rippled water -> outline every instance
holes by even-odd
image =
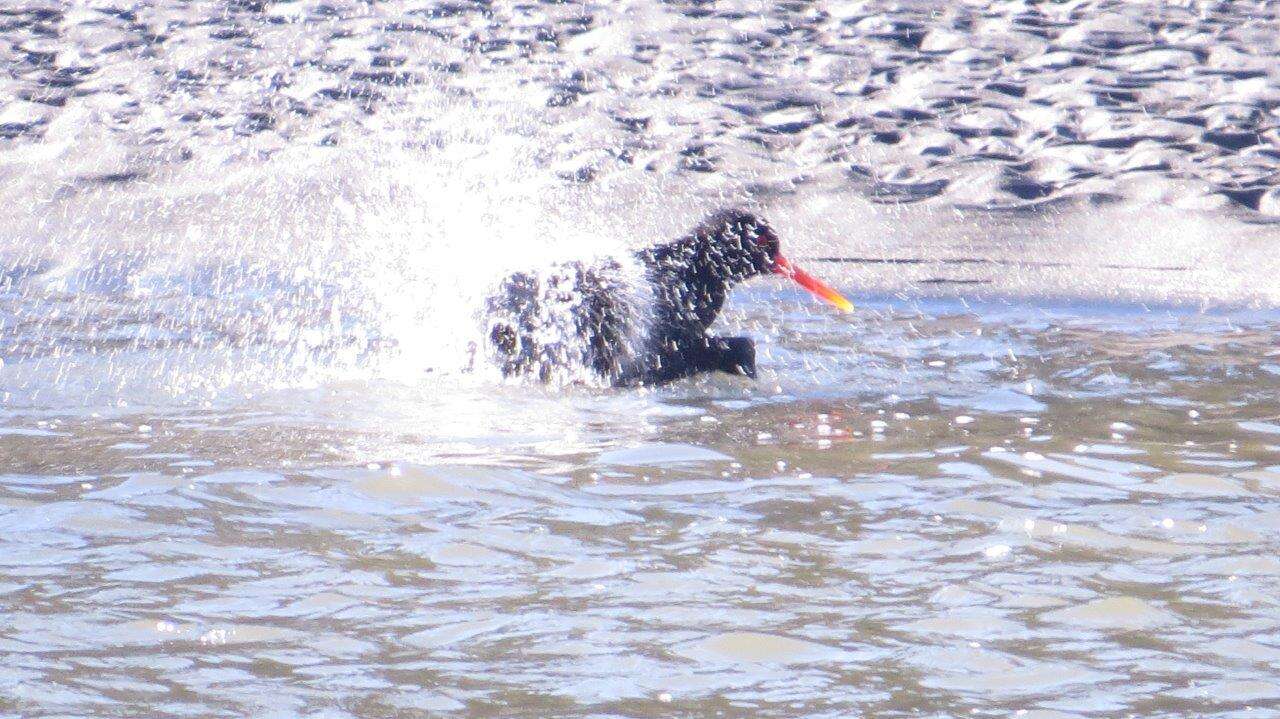
[[[4,427],[2,635],[4,706],[14,712],[204,714],[411,714],[422,711],[536,716],[590,714],[985,715],[1229,715],[1276,702],[1280,449],[1276,317],[1081,307],[923,305],[868,299],[852,321],[793,312],[762,348],[770,369],[759,385],[716,379],[640,394],[361,382],[273,392],[212,407],[126,407],[95,412],[6,412]],[[775,298],[751,296],[746,320]]]
[[[24,3],[1,9],[0,231],[0,714],[18,716],[1266,716],[1280,708],[1280,285],[1276,281],[1276,19],[1273,4],[654,3],[621,3]],[[789,252],[854,299],[858,311],[841,316],[770,280],[737,290],[721,324],[759,341],[760,380],[711,376],[650,392],[508,384],[469,366],[479,297],[504,271],[557,257],[616,252],[680,233],[712,206],[750,204],[772,221]]]

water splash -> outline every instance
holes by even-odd
[[[457,372],[470,366],[483,323],[483,297],[509,272],[564,259],[623,254],[627,236],[589,194],[566,184],[545,167],[540,137],[470,104],[439,102],[383,121],[383,129],[336,147],[289,147],[266,162],[227,169],[212,161],[193,161],[173,170],[162,186],[125,192],[96,188],[74,198],[75,214],[55,203],[36,212],[44,243],[14,243],[0,249],[8,271],[6,345],[16,359],[49,359],[39,348],[59,347],[62,363],[77,349],[96,357],[106,353],[107,384],[121,387],[152,370],[157,385],[184,392],[199,387],[210,390],[249,379],[265,386],[313,382],[349,375],[394,377],[413,382],[428,372]],[[160,346],[176,353],[169,371],[130,368],[123,353]],[[175,367],[209,364],[212,349],[237,355],[223,374],[209,370],[183,375]],[[60,302],[59,321],[48,317],[47,303]],[[65,335],[67,324],[78,328],[79,347]]]

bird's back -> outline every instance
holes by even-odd
[[[695,234],[675,241],[652,247],[637,253],[637,258],[645,269],[646,278],[653,287],[653,331],[660,335],[697,335],[703,333],[715,320],[726,298],[727,288],[723,279],[716,277],[705,260],[706,240]]]

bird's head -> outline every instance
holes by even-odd
[[[735,282],[766,274],[778,274],[793,280],[818,297],[844,311],[851,311],[854,305],[839,293],[791,263],[781,252],[779,238],[767,222],[742,209],[732,209],[718,212],[697,228],[695,234],[702,242],[709,266],[716,268],[716,273],[726,281]]]
[[[776,260],[780,255],[780,244],[777,235],[765,221],[744,210],[731,209],[719,212],[706,220],[695,230],[695,234],[701,241],[708,265],[716,269],[718,274],[730,281],[735,282],[776,271]]]

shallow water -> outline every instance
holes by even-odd
[[[611,4],[353,3],[27,3],[0,12],[8,100],[0,108],[0,663],[0,715],[11,716],[1266,716],[1280,706],[1280,292],[1277,235],[1275,8],[1266,3],[1197,5],[695,4],[637,2]],[[559,257],[614,253],[683,231],[711,207],[754,206],[777,227],[789,254],[851,296],[858,310],[842,316],[768,279],[735,291],[720,328],[758,339],[760,380],[709,377],[648,391],[505,383],[470,365],[480,296],[504,270]]]
[[[1215,314],[1096,305],[1038,307],[864,299],[855,319],[798,313],[801,306],[759,291],[743,297],[743,323],[780,301],[795,315],[764,338],[767,376],[757,383],[707,379],[648,394],[477,386],[443,391],[439,383],[348,382],[239,399],[208,407],[166,406],[7,412],[1,433],[8,457],[3,485],[4,702],[15,713],[233,715],[472,713],[486,715],[1010,715],[1242,715],[1278,701],[1277,578],[1280,574],[1280,409],[1274,313]]]

